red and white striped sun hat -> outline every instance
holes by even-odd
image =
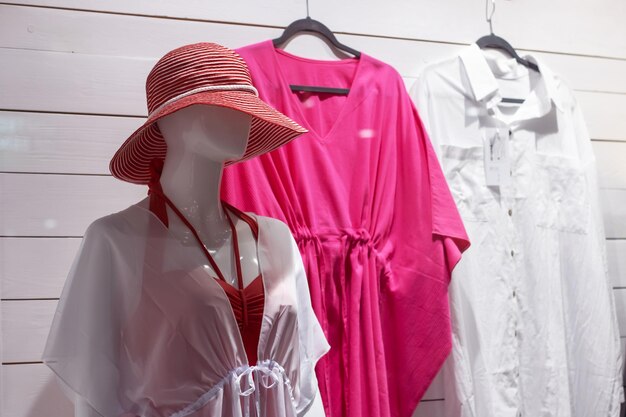
[[[277,148],[308,131],[258,98],[257,90],[252,86],[250,75],[245,61],[233,50],[214,43],[197,43],[172,50],[159,60],[149,74],[146,83],[148,114],[147,121],[125,141],[112,158],[109,168],[114,177],[131,183],[148,184],[150,177],[150,164],[153,159],[165,159],[167,147],[156,121],[167,115],[194,104],[214,105],[238,110],[253,116],[247,146],[243,156],[239,160],[227,161],[225,165],[249,159]]]

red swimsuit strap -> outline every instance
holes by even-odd
[[[227,282],[217,264],[212,257],[203,243],[194,227],[163,192],[160,182],[160,177],[163,166],[163,159],[156,159],[151,162],[150,168],[151,170],[151,178],[149,183],[150,209],[162,222],[168,228],[169,224],[166,208],[167,204],[181,220],[191,231],[212,267],[215,272],[222,281]],[[228,209],[225,213],[232,231],[234,251],[239,288],[243,290],[243,281],[237,232],[234,224],[228,212],[229,210],[246,222],[250,227],[255,239],[258,239],[258,225],[253,218],[236,208],[226,202],[222,201],[223,206]]]
[[[256,240],[258,240],[259,235],[258,225],[256,221],[251,216],[237,208],[226,202],[222,200],[222,204],[226,207],[241,219],[245,221],[249,226]]]
[[[148,185],[149,189],[148,194],[150,197],[150,211],[156,215],[166,227],[169,227],[169,223],[166,209],[166,205],[162,188],[160,182],[160,178],[164,163],[164,159],[153,159],[150,164],[150,179]]]
[[[225,209],[226,216],[232,231],[233,245],[234,253],[236,264],[237,278],[240,291],[244,289],[242,271],[240,257],[239,246],[236,228],[230,216]]]

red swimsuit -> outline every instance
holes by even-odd
[[[221,286],[228,298],[238,325],[242,341],[245,349],[249,364],[256,365],[258,358],[258,346],[263,315],[265,296],[262,275],[257,276],[249,285],[244,288],[236,228],[228,211],[230,211],[249,224],[255,239],[258,243],[258,226],[253,218],[225,202],[221,202],[227,210],[226,215],[232,231],[234,254],[236,261],[238,288],[228,284],[221,271],[200,239],[197,232],[184,216],[163,193],[157,178],[149,184],[150,188],[150,209],[162,222],[166,227],[169,225],[167,217],[166,204],[171,208],[192,232],[206,256],[213,269],[218,276],[216,280]]]

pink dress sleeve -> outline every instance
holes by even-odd
[[[383,334],[385,349],[395,353],[387,355],[388,379],[391,394],[390,403],[395,404],[403,416],[410,415],[451,350],[451,335],[448,290],[452,270],[461,257],[461,253],[469,247],[469,240],[432,146],[418,114],[403,87],[398,86],[397,91],[401,91],[397,106],[398,111],[390,115],[389,123],[397,127],[395,149],[388,149],[388,164],[397,161],[394,178],[383,178],[377,188],[387,195],[381,200],[389,202],[382,211],[387,211],[382,227],[388,228],[382,252],[389,265],[385,279],[381,284]]]

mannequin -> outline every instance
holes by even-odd
[[[247,144],[251,118],[248,114],[224,107],[201,105],[192,105],[167,116],[156,122],[168,146],[160,181],[164,192],[195,228],[203,242],[231,285],[238,287],[236,276],[231,232],[220,198],[220,185],[225,161],[239,158],[244,152]],[[231,216],[236,225],[244,285],[248,285],[260,273],[256,249],[256,241],[247,223],[236,217]],[[191,249],[198,245],[193,235],[168,206],[169,228],[173,235]],[[76,400],[75,417],[102,417],[80,397]],[[319,394],[307,415],[321,417],[325,415]],[[149,198],[138,203],[145,208],[149,208]],[[204,264],[205,268],[209,274],[216,276],[211,266]],[[67,394],[73,395],[67,388],[63,387]]]
[[[293,417],[307,413],[316,403],[317,387],[314,366],[330,347],[313,310],[306,275],[296,242],[286,224],[276,219],[243,212],[219,198],[223,167],[270,152],[307,131],[260,99],[251,81],[245,61],[234,51],[217,44],[198,43],[171,50],[156,63],[146,82],[148,117],[142,125],[126,139],[110,161],[110,172],[119,180],[148,186],[149,197],[124,209],[94,220],[87,228],[60,297],[42,359],[57,376],[64,391],[74,403],[76,417],[206,417],[251,414],[269,417]]]
[[[231,233],[220,198],[220,185],[224,161],[241,157],[246,148],[251,116],[239,111],[217,106],[193,105],[169,115],[158,121],[159,128],[167,144],[168,148],[160,181],[164,192],[198,232],[204,244],[218,265],[226,274],[226,278],[231,285],[237,287]],[[258,275],[259,271],[255,240],[247,224],[236,217],[232,217],[237,229],[239,243],[244,285],[248,285],[252,279]],[[168,206],[169,230],[186,246],[193,247],[198,244],[189,230]],[[79,396],[75,408],[75,417],[102,417]],[[147,197],[138,204],[145,208],[149,208],[149,199]],[[212,276],[216,276],[210,265],[203,266]],[[67,387],[61,386],[67,394],[73,395]]]

